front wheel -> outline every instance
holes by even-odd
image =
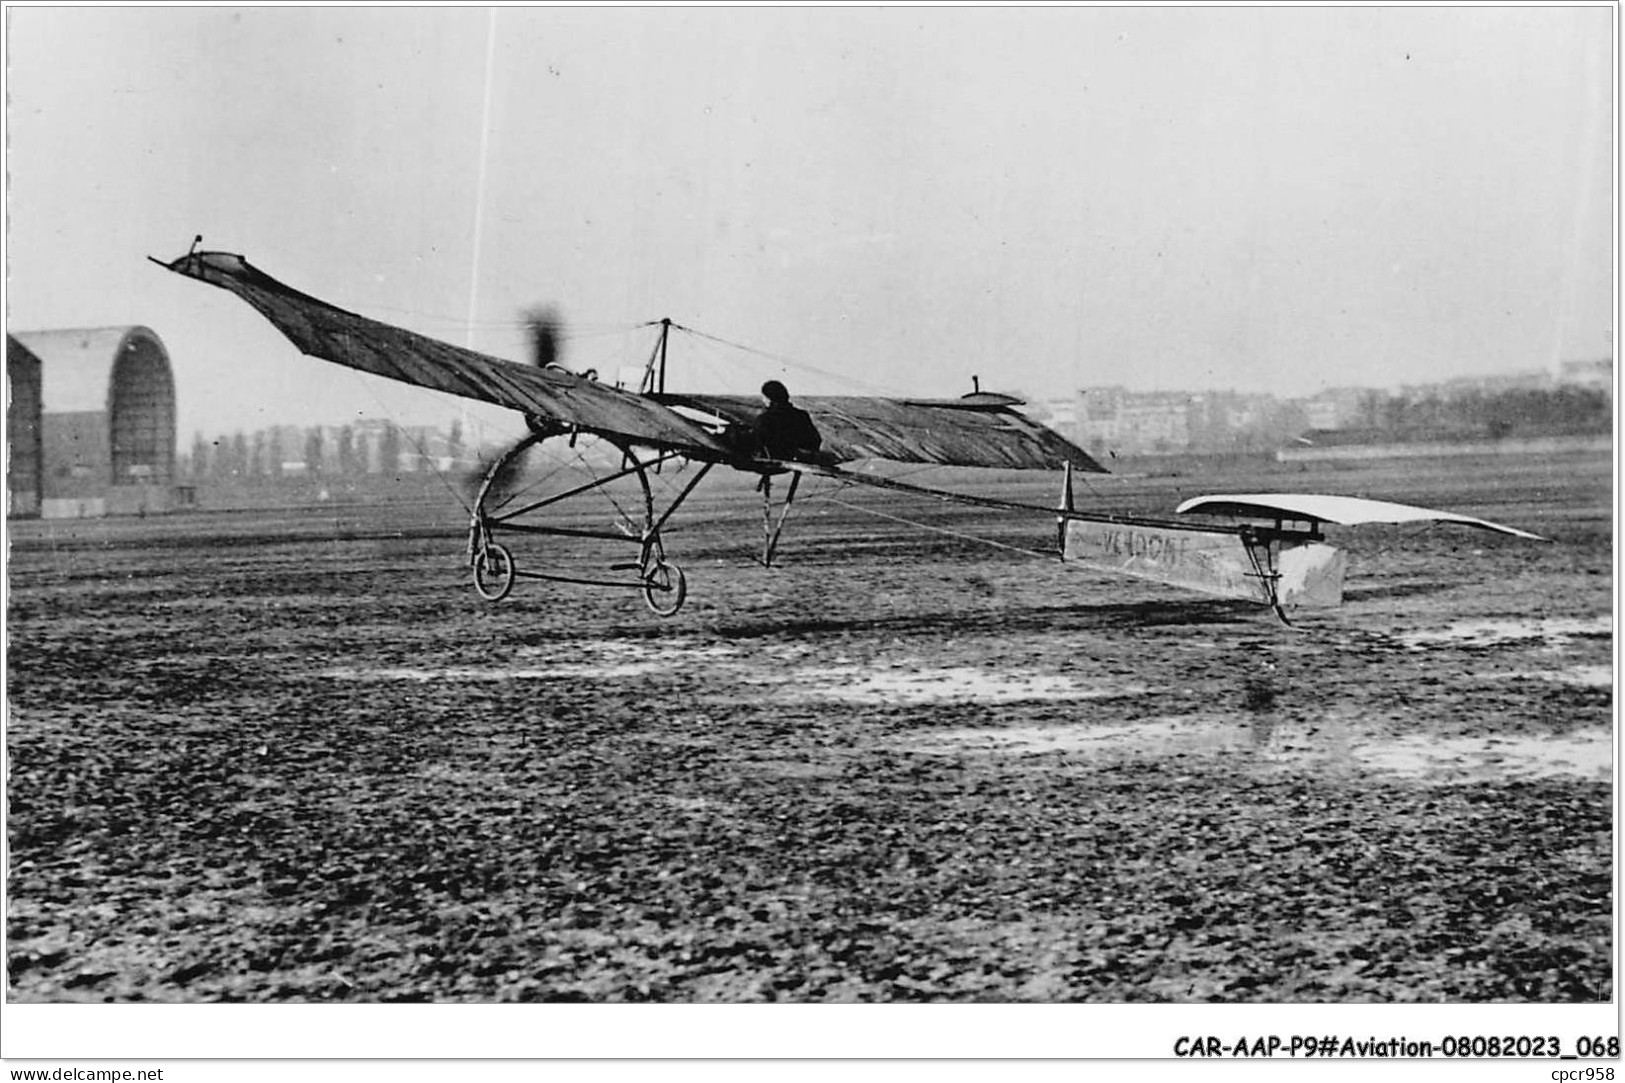
[[[515,566],[510,552],[501,544],[491,543],[485,546],[483,552],[477,555],[473,562],[474,584],[477,593],[483,598],[492,602],[501,601],[511,591],[515,578]]]
[[[679,611],[686,598],[686,578],[681,568],[663,561],[653,563],[643,578],[643,592],[648,606],[656,614],[664,617],[673,615]]]

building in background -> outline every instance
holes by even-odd
[[[1023,412],[1034,420],[1052,429],[1068,439],[1077,440],[1079,435],[1078,416],[1079,395],[1075,394],[1062,398],[1048,398],[1030,401],[1024,405]]]
[[[1358,388],[1329,388],[1301,401],[1307,428],[1314,430],[1333,431],[1354,427],[1361,424],[1365,419],[1366,404],[1370,391]]]
[[[1083,389],[1078,396],[1077,427],[1088,449],[1096,453],[1135,454],[1153,454],[1185,451],[1191,447],[1191,397],[1181,393],[1135,392],[1115,386]]]
[[[18,332],[7,336],[7,367],[14,399],[8,408],[9,482],[13,487],[11,514],[37,514],[49,518],[155,513],[171,510],[183,496],[175,490],[176,424],[175,390],[169,356],[157,334],[142,326]],[[29,482],[36,484],[37,500],[27,496]]]
[[[14,338],[7,335],[6,363],[9,392],[7,407],[8,460],[7,469],[8,516],[37,516],[40,512],[43,461],[41,442],[41,364],[40,359]]]

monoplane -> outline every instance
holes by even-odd
[[[552,359],[549,331],[541,326],[537,365],[500,359],[352,313],[280,283],[235,253],[192,250],[160,267],[233,292],[263,315],[303,353],[360,371],[519,411],[529,433],[485,468],[471,510],[467,555],[478,594],[500,602],[521,578],[636,589],[657,615],[675,615],[688,595],[685,572],[666,557],[665,528],[686,499],[716,466],[757,475],[764,509],[761,563],[770,565],[802,477],[813,476],[996,509],[1053,516],[1059,521],[1055,554],[1066,561],[1268,606],[1284,619],[1289,608],[1341,603],[1345,557],[1324,542],[1323,523],[1424,521],[1457,523],[1528,538],[1536,535],[1472,517],[1385,502],[1310,494],[1257,494],[1197,498],[1177,510],[1209,515],[1205,522],[1079,510],[1072,495],[1072,472],[1106,473],[1086,451],[1021,412],[1019,398],[978,389],[959,398],[797,397],[824,437],[816,457],[773,458],[741,434],[751,433],[764,405],[752,396],[667,391],[666,378],[671,320],[652,323],[659,333],[636,389],[605,384],[592,371],[574,373]],[[930,487],[850,468],[866,459],[936,466],[1061,471],[1061,498],[1056,508]],[[592,435],[616,450],[618,461],[540,499],[514,500],[507,481],[525,454],[548,440],[573,442]],[[521,567],[501,535],[596,539],[627,544],[633,554],[603,574],[585,575]],[[566,502],[618,484],[635,494],[611,529],[559,515]],[[698,467],[661,507],[650,476],[672,462]],[[784,497],[774,505],[775,478],[788,478]]]

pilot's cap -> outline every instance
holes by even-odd
[[[789,394],[785,385],[776,380],[769,380],[762,385],[761,393],[770,403],[781,404],[789,402]]]

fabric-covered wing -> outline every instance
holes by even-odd
[[[1058,434],[1014,410],[1015,400],[1003,396],[983,395],[960,400],[923,401],[862,397],[798,397],[794,402],[811,415],[824,441],[822,450],[840,461],[871,459],[952,466],[1027,469],[1057,469],[1068,463],[1080,471],[1103,473],[1108,472],[1088,454]],[[741,396],[665,394],[657,401],[710,414],[736,425],[751,425],[763,408],[759,400]]]
[[[1197,497],[1180,503],[1177,512],[1266,519],[1293,518],[1344,525],[1383,523],[1440,522],[1470,526],[1532,540],[1545,541],[1549,539],[1516,528],[1461,514],[1384,501],[1322,494],[1240,494]]]
[[[399,380],[410,384],[511,408],[564,426],[713,459],[726,459],[730,453],[713,435],[648,398],[616,389],[565,371],[528,366],[495,358],[350,313],[290,288],[253,267],[241,255],[219,252],[196,252],[162,265],[177,273],[229,290],[259,311],[303,353],[355,369]]]

